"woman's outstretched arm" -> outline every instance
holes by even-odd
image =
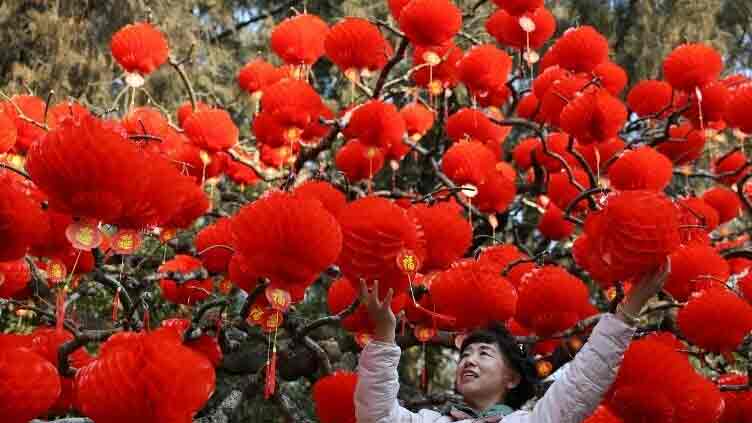
[[[660,270],[646,277],[632,289],[629,296],[615,314],[605,314],[594,329],[587,343],[563,372],[561,378],[557,380],[535,406],[528,418],[529,423],[579,423],[594,411],[615,379],[618,367],[621,363],[625,351],[634,333],[634,320],[646,302],[662,288],[670,267],[666,271]]]
[[[399,388],[398,365],[402,350],[395,344],[396,319],[391,309],[392,290],[388,292],[383,301],[378,300],[378,283],[375,284],[373,291],[369,292],[365,284],[361,281],[360,292],[361,303],[366,306],[375,328],[374,340],[369,343],[361,353],[358,368],[358,382],[355,393],[355,404],[357,423],[435,423],[441,417],[438,413],[428,410],[423,410],[419,413],[413,413],[399,405],[397,398]]]

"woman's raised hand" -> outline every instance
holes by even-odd
[[[374,326],[374,339],[378,341],[390,343],[395,343],[396,318],[391,308],[393,290],[390,288],[382,301],[379,300],[379,288],[378,281],[374,282],[373,289],[369,290],[364,280],[360,279],[360,303],[366,306],[370,319]]]
[[[640,312],[649,299],[661,291],[671,271],[671,260],[667,258],[666,264],[645,275],[639,283],[632,287],[626,298],[620,307],[620,312],[626,317],[625,321],[631,320],[639,316]]]

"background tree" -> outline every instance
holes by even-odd
[[[48,2],[7,0],[0,7],[0,88],[9,95],[31,92],[53,104],[70,99],[105,117],[122,119],[131,108],[130,104],[155,106],[178,127],[175,109],[190,100],[186,79],[198,101],[229,111],[240,132],[240,148],[233,151],[234,162],[250,168],[262,179],[240,184],[225,175],[201,181],[213,208],[171,240],[146,235],[138,252],[105,257],[101,249],[94,249],[92,270],[80,276],[77,288],[66,293],[70,320],[80,327],[67,349],[86,344],[92,354],[110,334],[178,316],[191,319],[186,338],[198,338],[201,333],[216,337],[223,353],[214,396],[196,416],[198,422],[260,421],[311,421],[316,418],[310,390],[318,379],[336,369],[353,370],[360,347],[354,337],[338,325],[341,319],[327,309],[327,291],[340,274],[335,267],[324,272],[286,316],[278,343],[280,385],[275,396],[264,400],[265,368],[268,357],[268,336],[245,321],[253,302],[264,295],[264,287],[242,290],[227,284],[221,275],[203,267],[167,269],[160,266],[176,255],[200,256],[195,234],[221,217],[230,216],[271,188],[289,188],[313,177],[329,180],[352,200],[372,191],[383,197],[429,203],[454,197],[468,213],[474,234],[468,257],[491,243],[514,244],[538,265],[558,263],[588,283],[593,300],[603,311],[622,296],[623,285],[605,291],[572,259],[572,236],[557,242],[542,234],[539,221],[546,205],[535,203],[546,188],[540,178],[546,175],[538,162],[533,179],[517,178],[517,195],[508,210],[483,214],[437,163],[449,146],[445,119],[473,101],[465,88],[456,89],[445,101],[423,97],[437,112],[437,123],[397,167],[388,165],[369,182],[346,181],[334,164],[334,156],[344,143],[338,127],[317,147],[304,148],[300,156],[281,168],[259,160],[251,125],[259,100],[238,88],[237,73],[244,64],[259,57],[281,66],[282,61],[269,50],[270,31],[285,18],[303,11],[318,15],[331,25],[347,16],[363,17],[378,25],[398,53],[402,37],[386,3],[354,0],[290,1],[236,0],[196,1]],[[662,77],[662,60],[682,42],[701,41],[723,53],[726,66],[724,76],[748,72],[750,7],[742,0],[610,1],[566,0],[545,3],[557,20],[557,35],[539,51],[543,52],[569,27],[590,24],[608,37],[611,60],[625,67],[631,86],[643,79]],[[450,335],[442,331],[425,344],[409,328],[398,340],[405,350],[401,371],[404,382],[401,397],[411,407],[439,406],[451,398],[451,367],[454,356]],[[129,92],[125,74],[110,52],[110,39],[126,24],[149,20],[169,38],[170,62],[151,75],[142,90]],[[701,192],[737,169],[712,166],[713,160],[750,148],[747,137],[730,129],[713,133],[714,140],[693,165],[671,165],[674,176],[666,191],[673,196]],[[0,300],[0,327],[5,332],[24,332],[56,321],[55,290],[50,290],[52,270],[39,273],[31,260],[33,297],[25,300]],[[327,105],[337,112],[368,99],[368,92],[378,87],[379,73],[355,86],[327,59],[313,65],[310,81]],[[483,26],[497,7],[490,1],[457,0],[464,22],[456,41],[464,50],[483,42],[496,43]],[[199,304],[178,305],[166,300],[158,281],[172,277],[179,281],[212,277],[218,290]],[[748,257],[749,208],[745,215],[711,233],[713,244],[729,258]],[[415,95],[409,73],[414,65],[409,53],[388,66],[382,92],[401,107]],[[679,109],[647,126],[634,115],[621,133],[627,142],[667,143],[669,136],[659,131],[682,118]],[[693,364],[708,377],[747,367],[750,363],[741,355],[706,354],[691,346]],[[575,327],[538,358],[543,376],[565,362],[582,341],[582,328]],[[676,300],[665,296],[652,305],[654,311],[641,322],[646,329],[676,329]],[[500,157],[510,162],[521,139],[538,136],[543,126],[512,118],[510,132]],[[511,84],[515,97],[500,110],[507,116],[515,116],[522,94],[530,90],[530,77],[520,70]],[[15,153],[4,156],[6,166],[14,166]],[[50,420],[78,413],[51,414]],[[521,55],[515,55],[516,70],[521,69]],[[102,228],[112,236],[115,227]],[[324,119],[330,125],[339,121]]]

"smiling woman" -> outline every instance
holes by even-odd
[[[518,408],[534,396],[535,374],[526,352],[504,328],[498,327],[473,332],[463,341],[456,373],[455,388],[464,399],[465,405],[453,407],[447,416],[427,409],[414,413],[400,406],[397,397],[399,384],[397,368],[402,350],[395,344],[396,319],[390,307],[392,289],[379,301],[378,281],[370,291],[362,280],[360,288],[361,303],[366,305],[370,317],[375,327],[374,338],[361,353],[358,369],[358,382],[354,396],[356,413],[358,423],[446,423],[451,422],[478,423],[578,423],[592,414],[613,382],[625,351],[634,333],[635,316],[649,299],[661,289],[670,270],[670,265],[646,275],[630,292],[615,314],[605,313],[595,327],[588,341],[563,373],[531,410]]]

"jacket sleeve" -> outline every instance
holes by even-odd
[[[537,403],[529,416],[528,423],[579,423],[594,411],[613,382],[625,351],[630,342],[635,330],[611,314],[605,314],[595,327],[588,341],[567,367],[560,378],[554,383]]]
[[[397,399],[399,388],[398,371],[397,369],[401,353],[400,349],[397,345],[371,340],[361,353],[358,368],[358,379],[354,398],[357,423],[439,423],[441,417],[438,413],[428,410],[422,410],[416,414],[400,406]]]

